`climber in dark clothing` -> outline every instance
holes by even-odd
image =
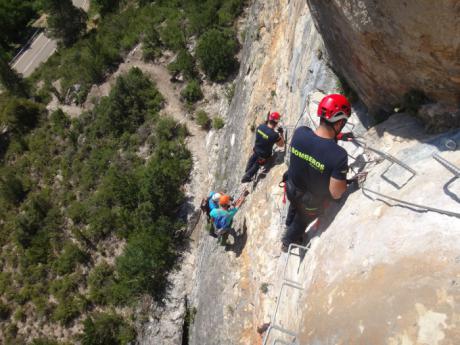
[[[353,137],[351,133],[344,134],[340,133],[351,114],[351,105],[343,95],[332,94],[323,98],[318,107],[318,114],[320,118],[320,125],[315,132],[305,126],[300,127],[294,132],[290,150],[291,154],[286,184],[286,194],[290,203],[286,220],[287,229],[282,238],[282,251],[286,252],[290,243],[298,241],[303,235],[309,224],[316,219],[323,209],[323,203],[330,199],[340,199],[347,187],[346,177],[348,169],[347,152],[336,143],[337,138],[348,140]]]
[[[245,174],[241,181],[243,183],[250,182],[259,169],[262,164],[263,166],[272,155],[273,145],[275,144],[280,147],[284,147],[283,128],[279,127],[276,133],[275,129],[280,119],[280,113],[274,112],[269,115],[267,123],[259,126],[256,131],[256,138],[253,153],[249,159],[246,167]]]

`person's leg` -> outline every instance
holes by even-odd
[[[294,208],[291,202],[289,205],[287,214],[285,223],[286,227],[289,227],[291,224],[294,218],[296,211],[295,206]]]
[[[258,158],[256,153],[253,153],[248,162],[246,167],[246,171],[241,181],[242,183],[249,182],[250,182],[253,177],[257,172],[260,166],[259,165],[257,161],[257,157]]]
[[[288,182],[286,186],[286,193],[290,203],[290,207],[288,211],[288,218],[285,220],[288,227],[282,239],[283,245],[285,247],[289,246],[290,243],[301,241],[307,227],[317,216],[315,205],[312,204],[310,194],[296,189],[293,185]]]
[[[293,227],[292,225],[297,216],[298,212],[302,213],[303,207],[302,199],[303,195],[301,191],[296,189],[291,183],[287,182],[286,187],[286,196],[290,203],[286,220],[286,224],[287,228],[285,232],[282,237],[283,244],[288,245],[293,242],[294,242],[297,236],[296,233],[298,227]],[[299,222],[299,220],[296,221]]]

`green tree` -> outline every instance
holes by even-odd
[[[100,134],[112,134],[118,137],[125,132],[134,132],[146,119],[148,113],[153,114],[160,110],[164,99],[154,86],[154,84],[137,68],[132,68],[128,73],[118,78],[108,97],[103,99],[97,106],[94,111],[96,117],[94,127],[96,136]]]
[[[18,205],[22,201],[26,194],[26,191],[22,181],[12,169],[4,169],[0,170],[0,198],[9,204]]]
[[[181,97],[190,104],[194,103],[202,99],[203,98],[203,94],[200,86],[198,81],[196,80],[191,80],[181,92]]]
[[[34,0],[0,0],[0,21],[1,25],[0,48],[2,48],[6,51],[12,51],[15,45],[26,38],[32,33],[26,29],[27,25],[33,18],[37,16],[37,13],[34,7]],[[12,57],[8,54],[8,60]]]
[[[105,305],[113,301],[112,291],[115,283],[114,274],[114,268],[107,263],[103,262],[94,268],[89,275],[88,279],[89,295],[90,300],[94,303]]]
[[[146,29],[143,39],[143,58],[147,61],[151,61],[160,56],[162,52],[161,51],[162,43],[160,39],[160,35],[153,24],[150,24]]]
[[[182,24],[180,18],[175,18],[167,21],[165,27],[162,28],[160,32],[162,43],[163,41],[164,45],[174,51],[177,51],[181,49],[185,48],[186,38],[184,33],[184,29]]]
[[[0,114],[0,124],[7,126],[9,130],[18,134],[24,134],[34,128],[38,123],[40,116],[44,109],[38,104],[27,99],[11,97],[6,102],[2,112]]]
[[[111,12],[115,12],[118,8],[120,4],[120,0],[91,0],[91,6],[94,8],[103,16]]]
[[[129,239],[123,254],[116,261],[116,270],[119,276],[119,280],[117,289],[121,295],[118,299],[126,301],[135,299],[142,294],[146,293],[160,299],[166,286],[167,280],[167,273],[173,265],[176,259],[171,230],[178,227],[164,218],[144,231],[133,234]]]
[[[0,53],[0,82],[4,89],[8,91],[12,94],[16,96],[23,97],[27,97],[28,92],[26,84],[20,76],[11,68],[4,55]]]
[[[48,20],[48,27],[52,36],[62,42],[65,46],[69,46],[76,42],[80,35],[85,32],[87,16],[83,9],[77,8],[73,5],[71,0],[44,0],[44,5],[45,9],[49,15]]]
[[[56,272],[61,275],[66,274],[73,272],[77,264],[85,263],[88,258],[86,254],[76,245],[70,242],[69,242],[64,245],[63,251],[59,258],[55,261],[54,266]]]
[[[237,42],[232,31],[227,31],[224,32],[217,29],[211,29],[203,34],[199,40],[196,49],[196,55],[204,71],[209,78],[214,81],[223,81],[229,77],[235,70],[237,66],[237,61],[235,58],[235,54],[237,50]]]
[[[197,74],[196,68],[195,67],[195,63],[194,59],[187,49],[181,49],[177,55],[176,59],[168,65],[168,68],[171,73],[177,74],[182,73],[185,78],[189,80],[195,78]]]

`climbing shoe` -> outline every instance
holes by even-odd
[[[248,177],[244,176],[241,181],[241,183],[247,183],[251,182],[252,179]]]
[[[281,246],[281,252],[286,253],[287,253],[289,249],[289,245],[287,245],[283,243]]]

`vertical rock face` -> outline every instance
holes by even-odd
[[[220,245],[203,228],[197,233],[199,250],[190,304],[196,310],[190,330],[189,345],[258,345],[263,341],[257,330],[265,324],[277,325],[296,333],[298,343],[320,345],[338,344],[443,345],[460,343],[460,303],[459,299],[460,257],[459,218],[399,205],[358,189],[351,189],[341,202],[333,204],[321,220],[319,228],[312,232],[311,250],[296,257],[279,253],[287,206],[278,183],[287,167],[283,151],[277,151],[274,167],[258,183],[236,215],[233,225],[235,231],[226,245]],[[289,138],[298,125],[314,126],[315,112],[318,102],[325,93],[337,92],[337,79],[328,67],[328,57],[305,0],[255,0],[251,6],[235,93],[226,117],[226,127],[219,132],[219,153],[210,172],[216,177],[213,189],[236,195],[241,188],[240,180],[254,141],[253,127],[264,121],[268,111],[280,111]],[[460,131],[456,130],[437,136],[427,135],[418,121],[407,115],[399,114],[366,133],[362,125],[367,115],[354,103],[352,120],[354,133],[360,134],[367,145],[395,156],[417,172],[414,177],[405,169],[351,143],[344,144],[350,155],[349,162],[355,172],[361,167],[370,173],[365,185],[374,191],[415,203],[459,213],[460,185],[450,172],[431,157],[436,152],[455,165],[460,167],[460,156],[453,150],[460,145]],[[369,90],[357,88],[368,104],[378,106],[388,96],[396,101],[400,93],[391,91],[390,79],[383,84],[388,90],[375,87],[373,74],[367,70],[360,73],[356,82],[361,87],[372,85]],[[421,73],[413,71],[414,80],[434,77],[441,66],[430,67],[432,63],[417,59]],[[341,62],[340,69],[353,69],[355,57],[368,54],[363,48],[350,49],[358,37]],[[294,337],[273,331],[265,344],[292,343]],[[358,32],[366,17],[343,18],[344,32],[347,21]],[[281,288],[285,277],[298,282],[302,289]],[[324,0],[311,5],[315,10],[338,3]],[[388,68],[401,64],[410,70],[409,62],[405,65],[396,58],[388,61]],[[396,79],[398,72],[375,73],[382,78]],[[442,95],[456,94],[442,86],[437,87]],[[366,1],[360,1],[352,10],[366,8]],[[411,45],[405,48],[399,40],[400,51],[412,50]]]
[[[403,95],[413,89],[423,91],[431,100],[457,107],[460,103],[460,3],[455,0],[388,0],[384,1],[374,0],[307,0],[335,67],[372,111],[383,107],[388,110],[400,103]]]

